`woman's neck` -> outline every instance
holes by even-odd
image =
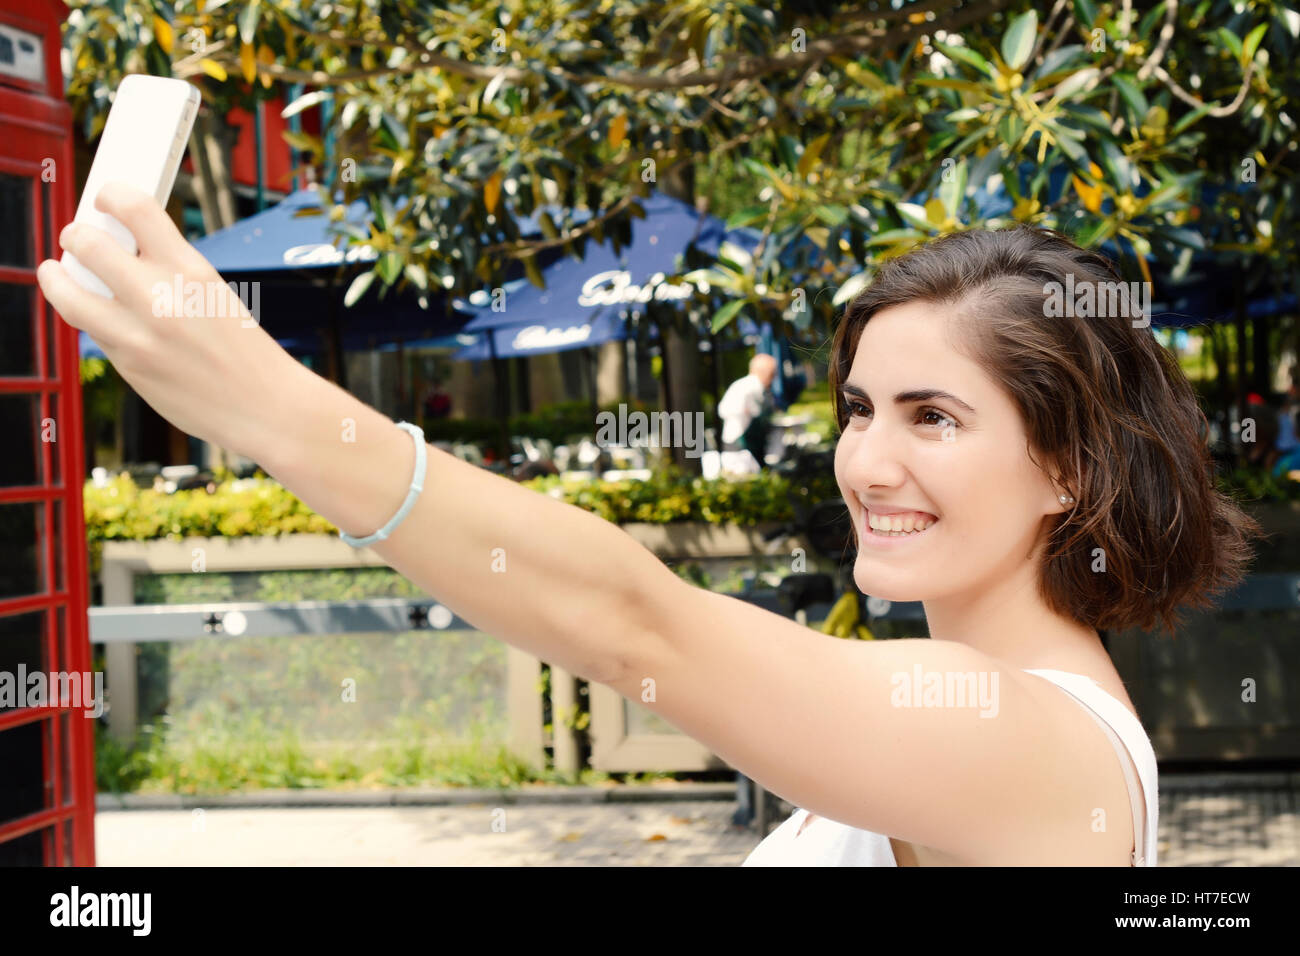
[[[1084,657],[1103,650],[1096,629],[1048,609],[1038,591],[1035,566],[1027,562],[1022,573],[1007,577],[988,578],[966,592],[925,601],[924,607],[930,638],[964,644],[1021,668],[1043,666],[1076,655]]]

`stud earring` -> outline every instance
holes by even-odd
[[[1059,495],[1059,501],[1063,504],[1076,500],[1072,497],[1069,497],[1065,495]]]

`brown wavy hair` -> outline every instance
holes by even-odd
[[[1056,230],[1022,224],[999,230],[974,229],[942,236],[882,264],[868,287],[851,302],[835,333],[828,376],[834,411],[841,433],[849,418],[840,389],[851,368],[862,329],[874,314],[886,307],[918,300],[956,306],[959,351],[980,364],[1016,403],[1026,429],[1032,461],[1043,467],[1035,452],[1053,463],[1052,477],[1069,488],[1077,503],[1053,521],[1039,581],[1039,591],[1050,609],[1096,629],[1153,628],[1158,620],[1172,635],[1180,623],[1176,608],[1212,606],[1217,595],[1239,582],[1253,556],[1250,539],[1262,534],[1258,523],[1215,487],[1206,416],[1176,360],[1142,324],[1136,301],[1112,300],[1106,314],[1089,317],[1056,316],[1047,309],[1048,283],[1111,282],[1122,281],[1112,263],[1098,252],[1083,249]],[[1105,573],[1093,572],[1095,548],[1103,549]]]

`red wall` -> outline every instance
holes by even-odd
[[[265,188],[271,190],[292,191],[293,164],[292,150],[281,134],[289,128],[289,121],[280,115],[286,104],[283,94],[263,103],[263,148],[265,156]],[[226,116],[226,121],[238,129],[232,150],[232,178],[237,183],[255,188],[257,181],[256,137],[253,114],[244,109],[231,108]],[[314,135],[320,135],[319,108],[312,108],[300,114],[302,129]],[[193,173],[192,161],[187,153],[182,168]]]

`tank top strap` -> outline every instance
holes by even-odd
[[[1131,864],[1137,866],[1155,866],[1158,822],[1158,784],[1156,762],[1149,738],[1140,721],[1115,697],[1103,689],[1099,683],[1085,675],[1052,669],[1025,669],[1026,673],[1035,674],[1057,685],[1082,705],[1084,709],[1105,731],[1119,757],[1129,796],[1133,820],[1134,848],[1131,854]],[[1137,779],[1127,757],[1131,757],[1138,774]]]

